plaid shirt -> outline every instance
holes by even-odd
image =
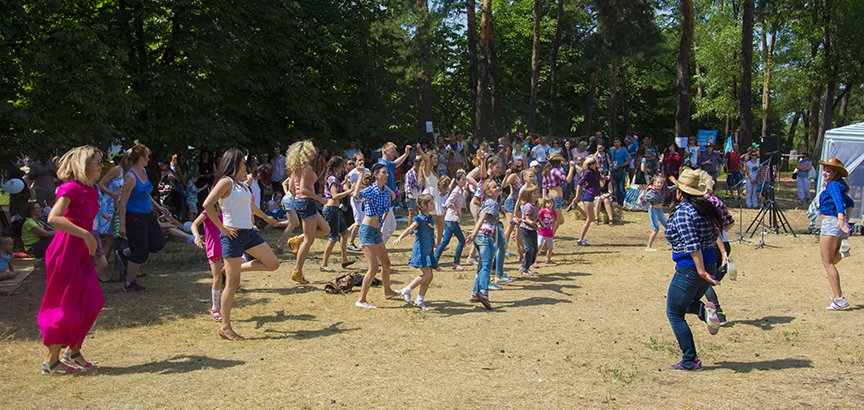
[[[410,194],[416,199],[424,189],[423,185],[419,183],[416,171],[412,168],[407,172],[405,177],[406,191]]]
[[[325,198],[332,199],[331,187],[336,184],[337,190],[337,194],[343,192],[343,188],[335,174],[330,174],[326,179],[324,193]]]
[[[716,242],[718,235],[718,230],[711,220],[698,214],[692,204],[688,202],[683,202],[673,211],[668,220],[665,232],[666,238],[672,249],[673,254],[688,254],[691,252],[702,249],[707,249],[716,247]]]
[[[708,192],[705,196],[709,201],[717,207],[721,214],[723,222],[723,226],[724,230],[730,226],[735,223],[733,216],[732,216],[724,202],[714,195]]]
[[[563,172],[560,168],[552,168],[548,176],[542,178],[542,187],[544,190],[549,189],[555,187],[561,187],[566,179],[566,177]]]
[[[382,189],[378,189],[375,183],[360,191],[360,199],[362,203],[364,215],[370,217],[379,216],[379,221],[383,221],[383,218],[389,210],[391,204],[390,191],[386,185]]]

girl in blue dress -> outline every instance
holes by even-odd
[[[429,194],[421,194],[417,199],[417,207],[419,214],[413,218],[412,222],[402,234],[393,241],[394,245],[400,243],[407,235],[416,230],[415,242],[412,251],[412,256],[408,264],[413,267],[420,269],[421,273],[404,288],[398,291],[409,305],[415,305],[424,311],[429,310],[425,303],[425,295],[433,279],[433,269],[438,269],[438,264],[435,255],[435,219],[431,214],[435,209],[435,201],[433,196]],[[412,303],[411,292],[417,286],[420,288],[416,300]]]

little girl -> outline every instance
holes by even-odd
[[[431,214],[435,209],[434,197],[429,194],[422,194],[417,197],[417,209],[420,214],[413,218],[412,222],[400,236],[393,241],[393,245],[398,245],[405,237],[416,229],[415,240],[409,265],[420,269],[421,274],[404,288],[398,291],[409,305],[412,305],[411,292],[416,286],[420,287],[416,301],[412,303],[424,311],[429,310],[424,302],[426,293],[433,279],[433,269],[439,268],[435,255],[434,238],[435,232],[434,228],[435,220]]]
[[[465,244],[465,238],[460,225],[462,210],[464,206],[465,198],[464,191],[467,184],[466,171],[461,169],[456,172],[454,180],[450,186],[450,193],[444,205],[446,210],[444,219],[445,228],[441,242],[435,252],[435,258],[436,262],[440,260],[441,255],[453,236],[455,236],[458,242],[454,255],[454,262],[453,269],[457,271],[464,271],[466,268],[460,264],[461,253]]]
[[[524,275],[532,275],[533,273],[529,269],[535,263],[538,251],[538,232],[537,232],[539,216],[537,201],[539,197],[539,190],[535,185],[522,190],[519,196],[521,218],[517,218],[513,221],[519,224],[519,232],[522,239],[525,254],[522,260],[520,272]]]
[[[649,205],[648,213],[653,230],[649,236],[647,245],[644,251],[651,252],[658,250],[653,248],[653,244],[658,234],[661,223],[665,230],[667,220],[663,208],[663,203],[667,194],[665,179],[661,174],[654,177],[653,182],[645,192],[640,195],[639,201]]]
[[[555,210],[555,202],[553,197],[547,195],[544,199],[544,208],[539,211],[540,224],[540,228],[538,231],[538,252],[546,249],[546,259],[545,263],[549,264],[553,264],[552,258],[554,246],[554,235],[553,231],[557,217],[557,213]]]
[[[13,266],[14,258],[13,252],[14,244],[13,240],[8,237],[0,237],[0,280],[12,279],[16,277],[16,273]]]
[[[95,218],[99,209],[97,189],[94,183],[100,176],[102,168],[102,153],[92,145],[74,148],[63,155],[57,175],[60,180],[65,181],[56,191],[57,200],[50,212],[48,222],[58,231],[46,252],[46,288],[39,310],[37,321],[41,331],[43,344],[48,348],[48,353],[41,365],[42,373],[46,375],[66,375],[93,368],[93,364],[83,358],[80,351],[86,336],[95,322],[104,305],[104,299],[91,256],[97,252],[97,241],[90,233]],[[61,351],[65,346],[62,361],[60,357]]]
[[[220,308],[222,281],[222,272],[223,268],[222,257],[222,252],[219,228],[209,219],[207,211],[203,210],[193,222],[191,226],[191,230],[196,246],[205,249],[213,280],[211,288],[211,308],[210,312],[212,317],[215,321],[221,321],[222,319]],[[205,240],[203,244],[202,242],[198,227],[202,222],[204,226]],[[224,221],[221,213],[219,213],[218,218],[220,222]]]
[[[497,229],[500,229],[500,205],[498,201],[501,189],[495,180],[491,178],[484,181],[482,188],[485,198],[479,213],[474,229],[467,239],[473,242],[477,247],[479,258],[477,264],[477,274],[470,301],[479,302],[487,309],[492,309],[488,296],[490,277],[493,266],[493,259],[496,253],[497,239]]]

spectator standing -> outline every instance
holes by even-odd
[[[742,193],[742,186],[743,176],[741,170],[741,158],[739,149],[739,145],[735,143],[730,151],[725,154],[725,159],[727,174],[727,185],[729,190],[737,192],[737,199],[740,200]]]
[[[713,143],[709,142],[706,147],[706,151],[699,153],[697,161],[702,170],[709,174],[716,183],[718,170],[723,161],[722,157],[719,153],[715,152]]]
[[[28,175],[28,179],[33,182],[33,186],[35,201],[44,207],[47,206],[53,206],[55,201],[55,192],[56,188],[55,179],[57,167],[48,154],[43,154],[40,160],[31,161]]]

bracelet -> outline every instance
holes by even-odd
[[[708,275],[707,272],[704,272],[699,274],[699,277],[703,279],[706,279]]]

